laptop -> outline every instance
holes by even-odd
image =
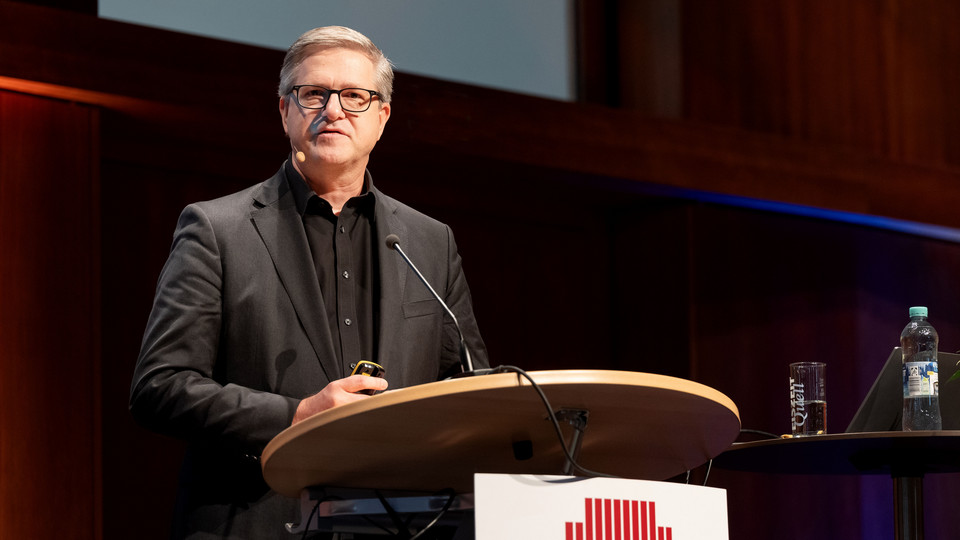
[[[903,386],[902,377],[902,356],[900,347],[896,347],[891,352],[885,364],[846,430],[847,433],[858,432],[901,431]],[[941,412],[942,426],[944,430],[960,430],[960,380],[947,382],[957,369],[957,363],[960,359],[960,354],[938,352],[939,401]]]

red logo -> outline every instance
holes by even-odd
[[[672,540],[672,527],[658,526],[656,521],[655,502],[649,501],[586,498],[584,502],[585,518],[584,522],[565,522],[566,540]]]

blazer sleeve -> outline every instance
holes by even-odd
[[[215,227],[200,205],[190,205],[181,214],[170,253],[159,279],[154,302],[143,339],[131,386],[130,411],[140,424],[157,432],[195,442],[211,441],[257,455],[274,436],[290,425],[299,400],[230,383],[219,383],[215,375],[220,352],[219,346],[223,316],[222,297],[224,270]]]
[[[463,269],[462,260],[452,230],[445,225],[447,241],[447,260],[448,268],[445,301],[457,318],[475,370],[489,367],[487,350],[482,339],[474,312],[471,293]],[[444,317],[444,335],[441,365],[444,377],[460,371],[459,337],[455,324],[448,317]]]

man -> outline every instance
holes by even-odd
[[[488,365],[451,229],[377,191],[365,166],[390,117],[393,73],[388,60],[367,37],[344,27],[325,27],[306,32],[288,50],[281,73],[279,110],[291,147],[291,158],[267,181],[225,198],[189,205],[181,214],[168,260],[161,274],[132,384],[130,407],[137,421],[154,430],[190,441],[181,477],[174,536],[178,538],[288,538],[282,523],[298,521],[298,502],[270,492],[261,475],[259,457],[266,444],[283,429],[320,411],[370,397],[362,393],[435,381],[459,370],[457,329],[415,275],[383,240],[393,233],[459,319],[476,368]],[[353,364],[370,359],[386,368],[385,379],[350,374]]]

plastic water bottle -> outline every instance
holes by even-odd
[[[903,414],[902,431],[931,430],[941,430],[942,426],[939,406],[938,367],[937,353],[938,349],[938,334],[931,324],[927,321],[928,309],[922,306],[909,308],[910,321],[901,334],[901,340],[903,375]]]

